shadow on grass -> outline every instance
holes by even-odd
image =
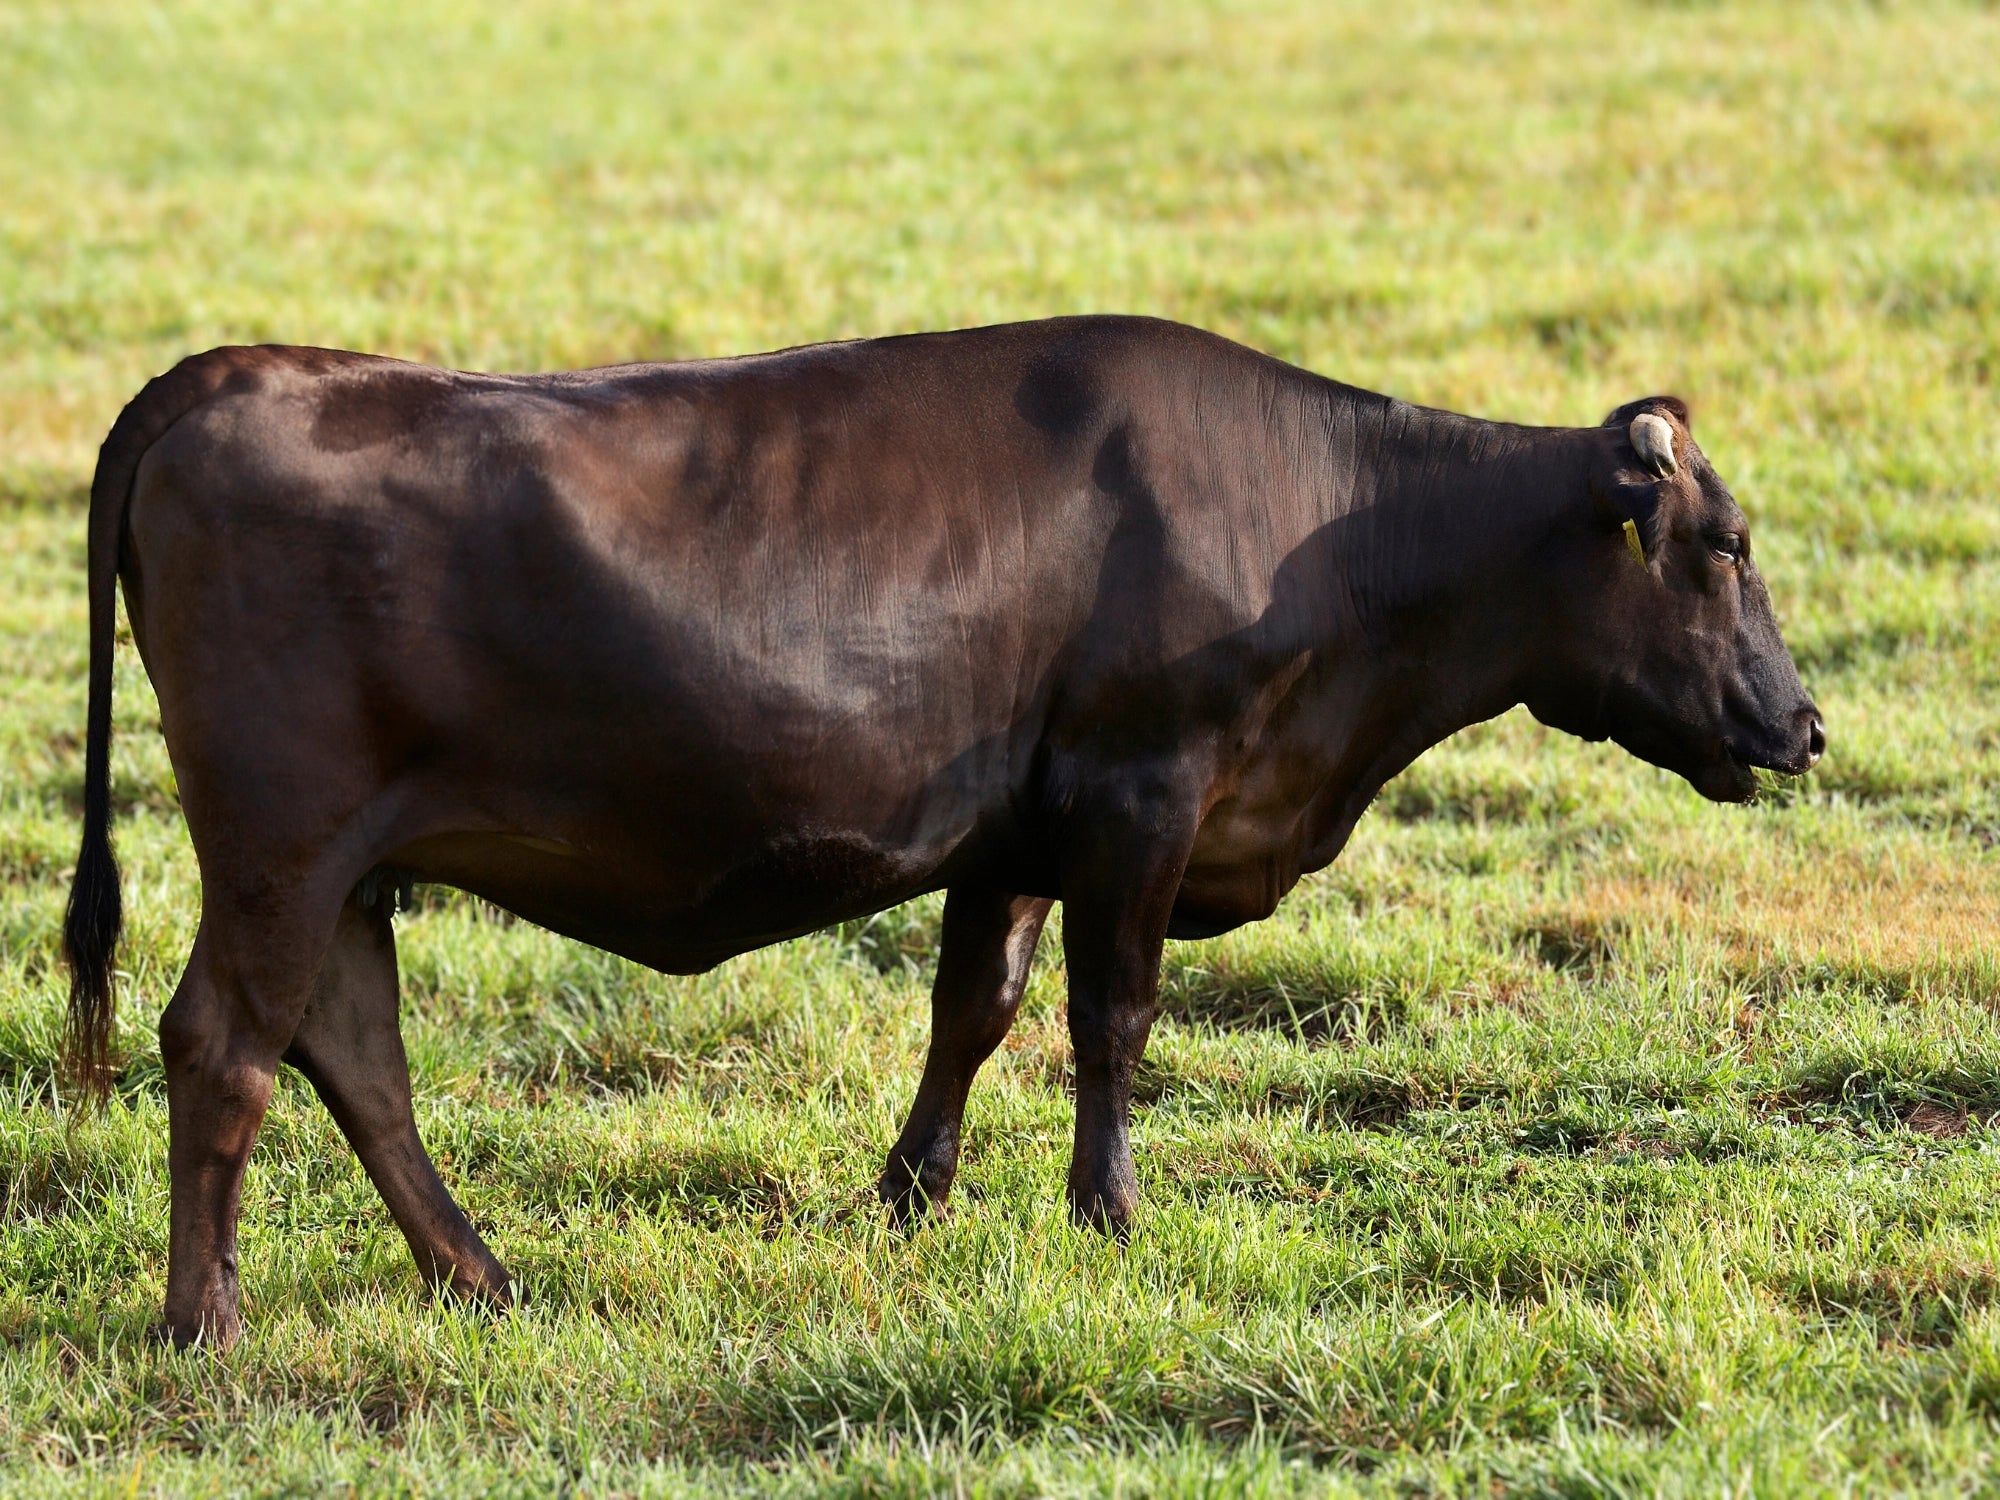
[[[1945,957],[1899,963],[1864,958],[1819,955],[1795,960],[1753,963],[1728,971],[1728,977],[1741,984],[1751,996],[1768,1003],[1789,996],[1867,1001],[1892,1006],[1925,998],[1948,997],[1984,1003],[2000,992],[2000,960],[1992,955]]]
[[[1523,1124],[1513,1131],[1511,1148],[1521,1156],[1579,1160],[1587,1158],[1607,1166],[1638,1166],[1678,1160],[1713,1163],[1756,1155],[1760,1149],[1729,1122],[1689,1128],[1683,1124],[1670,1137],[1627,1130],[1607,1130],[1597,1123],[1565,1110]]]
[[[1613,1251],[1563,1254],[1531,1243],[1428,1244],[1409,1251],[1397,1261],[1397,1274],[1404,1284],[1423,1288],[1427,1295],[1456,1294],[1511,1303],[1546,1304],[1567,1291],[1600,1302],[1617,1302],[1644,1278],[1647,1269],[1638,1255]]]
[[[1422,1093],[1409,1081],[1358,1073],[1315,1088],[1303,1102],[1312,1123],[1318,1129],[1340,1128],[1381,1131],[1397,1129],[1413,1111],[1427,1106]]]
[[[1390,784],[1373,807],[1398,822],[1437,821],[1456,824],[1524,822],[1560,810],[1561,797],[1553,797],[1546,788],[1516,782],[1472,787],[1453,787],[1405,776]]]
[[[524,1163],[510,1187],[524,1202],[564,1219],[582,1210],[602,1213],[621,1223],[635,1217],[669,1216],[703,1230],[731,1230],[753,1225],[762,1238],[773,1239],[795,1224],[821,1224],[853,1217],[854,1205],[823,1200],[809,1201],[799,1185],[807,1174],[768,1149],[748,1142],[703,1144],[681,1152]]]
[[[43,1153],[29,1152],[10,1172],[0,1178],[0,1223],[47,1220],[62,1217],[76,1210],[96,1212],[106,1189],[92,1163],[60,1150]]]
[[[707,1095],[735,1095],[738,1076],[760,1065],[760,1034],[747,1031],[706,1035],[677,1044],[659,1045],[653,1037],[610,1034],[586,1038],[562,1033],[511,1048],[491,1071],[500,1079],[528,1087],[528,1102],[538,1102],[550,1091],[577,1088],[603,1095],[643,1094],[652,1090],[697,1085]]]
[[[1604,1132],[1591,1122],[1569,1114],[1557,1114],[1530,1122],[1514,1132],[1514,1145],[1517,1150],[1531,1154],[1578,1158],[1593,1151],[1606,1139]]]
[[[1184,1025],[1227,1032],[1266,1031],[1306,1045],[1379,1041],[1407,1021],[1408,1003],[1399,995],[1383,994],[1333,963],[1300,966],[1255,964],[1239,967],[1216,962],[1208,966],[1171,962],[1162,975],[1160,1013]]]
[[[1975,1315],[2000,1301],[2000,1271],[1992,1263],[1933,1255],[1910,1263],[1859,1268],[1806,1267],[1782,1279],[1778,1291],[1803,1314],[1831,1323],[1863,1322],[1873,1327],[1878,1345],[1940,1347],[1951,1344]]]
[[[1217,1443],[1276,1440],[1314,1464],[1340,1464],[1369,1472],[1394,1455],[1458,1442],[1466,1430],[1530,1441],[1554,1431],[1563,1403],[1579,1395],[1576,1375],[1553,1364],[1546,1341],[1478,1337],[1465,1327],[1402,1329],[1377,1320],[1295,1330],[1260,1339],[1208,1336],[1138,1315],[1113,1325],[1053,1306],[1037,1317],[896,1330],[871,1339],[827,1340],[801,1356],[722,1371],[689,1414],[705,1448],[761,1458],[796,1450],[835,1451],[866,1433],[921,1443],[1019,1441],[1050,1432],[1111,1443],[1156,1441],[1164,1430],[1195,1433]]]
[[[488,1065],[493,1076],[540,1091],[576,1088],[607,1095],[643,1093],[656,1089],[691,1088],[709,1097],[738,1094],[754,1076],[760,1088],[774,1087],[787,1069],[779,1037],[790,1032],[795,1018],[778,997],[763,1005],[703,1009],[656,997],[587,996],[570,994],[541,1008],[500,1047]]]
[[[107,1355],[153,1354],[167,1348],[159,1311],[108,1310],[93,1301],[74,1312],[40,1301],[20,1304],[0,1316],[0,1348],[19,1350],[45,1344],[53,1350],[59,1367],[66,1376],[75,1377],[88,1365]]]
[[[1208,1071],[1181,1070],[1155,1053],[1141,1061],[1131,1092],[1135,1103],[1148,1108],[1169,1100],[1210,1099],[1231,1112],[1300,1114],[1311,1129],[1322,1130],[1347,1129],[1387,1130],[1396,1128],[1412,1110],[1429,1107],[1434,1103],[1416,1082],[1360,1072],[1324,1077],[1274,1079],[1260,1082],[1252,1093],[1238,1078],[1219,1077]],[[1074,1075],[1065,1067],[1057,1083],[1073,1097]],[[1443,1107],[1471,1107],[1479,1101],[1446,1100]]]
[[[838,924],[826,932],[853,960],[882,975],[925,972],[935,964],[942,937],[942,902],[937,898],[920,899],[865,917]]]
[[[1770,1111],[1805,1125],[1859,1129],[1907,1129],[1938,1139],[1953,1139],[2000,1116],[2000,1070],[1953,1068],[1916,1070],[1904,1075],[1883,1069],[1880,1060],[1831,1054],[1792,1074],[1785,1085],[1759,1102]]]
[[[1618,945],[1627,936],[1627,925],[1615,918],[1562,914],[1546,915],[1519,928],[1513,934],[1514,941],[1524,947],[1536,960],[1548,968],[1565,973],[1592,975],[1616,962]]]

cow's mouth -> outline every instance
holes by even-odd
[[[1636,715],[1621,724],[1603,724],[1611,739],[1638,758],[1683,778],[1707,799],[1721,803],[1747,803],[1757,795],[1756,763],[1736,750],[1726,735],[1695,732],[1663,715],[1640,718]]]
[[[1733,742],[1725,740],[1718,745],[1716,757],[1699,772],[1688,778],[1703,795],[1714,801],[1742,803],[1754,800],[1758,790],[1757,771],[1765,771],[1788,777],[1802,776],[1811,770],[1818,756],[1808,749],[1783,756],[1743,749]]]
[[[1719,803],[1750,803],[1759,796],[1759,770],[1794,778],[1811,771],[1825,745],[1815,709],[1802,710],[1812,720],[1803,743],[1793,746],[1763,732],[1738,715],[1727,715],[1720,727],[1696,727],[1663,710],[1648,712],[1645,699],[1620,703],[1608,690],[1598,698],[1593,723],[1580,732],[1585,739],[1610,739],[1644,761],[1681,776],[1706,798]],[[1561,719],[1537,712],[1538,719],[1565,728]]]
[[[1704,797],[1719,803],[1748,803],[1755,799],[1758,789],[1756,771],[1759,767],[1757,762],[1739,755],[1726,743],[1718,747],[1717,756],[1687,778]]]

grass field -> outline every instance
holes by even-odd
[[[2000,1491],[2000,727],[2000,13],[1988,5],[1437,4],[977,5],[126,4],[0,0],[0,1361],[0,1490],[563,1492],[1674,1494]],[[881,1224],[870,1188],[918,1075],[937,900],[679,979],[661,979],[434,890],[399,925],[420,1122],[448,1180],[532,1299],[504,1317],[428,1302],[392,1224],[309,1089],[283,1079],[244,1195],[245,1340],[226,1357],[157,1346],[166,1247],[165,1114],[152,1022],[176,980],[198,911],[195,876],[143,673],[121,653],[115,769],[130,916],[116,1098],[104,1119],[76,1123],[57,1104],[58,922],[76,846],[83,710],[82,502],[97,441],[143,378],[213,343],[282,339],[496,369],[683,356],[1093,309],[1177,316],[1358,384],[1489,416],[1575,425],[1656,389],[1689,397],[1699,438],[1749,510],[1779,613],[1832,737],[1822,771],[1752,810],[1713,808],[1668,776],[1511,715],[1443,745],[1390,787],[1343,858],[1257,929],[1174,946],[1137,1123],[1143,1222],[1124,1250],[1070,1229],[1060,1207],[1070,1124],[1059,929],[1051,931],[1021,1023],[976,1090],[956,1216],[904,1240]]]

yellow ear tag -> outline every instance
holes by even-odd
[[[1623,530],[1629,551],[1642,568],[1648,567],[1647,560],[1635,521],[1627,518],[1623,524]]]

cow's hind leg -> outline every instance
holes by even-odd
[[[332,924],[302,904],[262,888],[244,897],[204,885],[204,912],[186,970],[158,1025],[169,1107],[171,1216],[165,1331],[178,1346],[197,1342],[226,1347],[239,1330],[237,1223],[244,1169],[267,1107],[280,1055],[289,1043],[312,991]]]
[[[386,893],[367,906],[356,896],[345,903],[313,996],[283,1057],[309,1079],[354,1149],[408,1243],[420,1269],[433,1285],[495,1302],[510,1300],[510,1279],[443,1185],[420,1139],[413,1116],[410,1078],[399,1025],[398,972]]]
[[[932,991],[933,1034],[923,1076],[909,1117],[877,1187],[897,1224],[944,1203],[956,1174],[964,1107],[975,1073],[1006,1036],[1019,1006],[1040,932],[1052,902],[955,886],[947,895],[938,968]]]

